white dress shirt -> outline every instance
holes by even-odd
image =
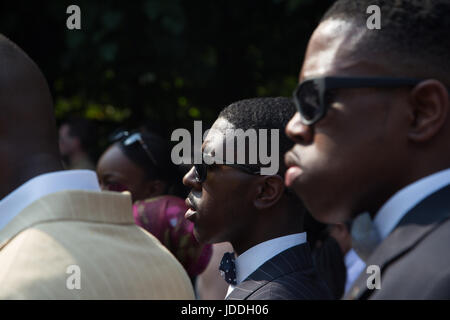
[[[280,253],[292,247],[305,243],[307,239],[306,232],[303,232],[280,237],[263,242],[249,249],[236,258],[235,262],[236,270],[236,279],[237,285],[243,281],[263,264]],[[233,285],[229,285],[226,297],[234,290],[235,286]]]
[[[450,184],[450,169],[446,169],[420,179],[405,187],[393,195],[380,209],[377,213],[374,219],[374,224],[382,240],[386,238],[390,234],[406,213],[420,202],[433,193]]]
[[[78,190],[101,191],[95,171],[85,170],[69,170],[67,171],[60,171],[42,174],[31,179],[0,200],[0,230],[6,226],[12,219],[33,202],[49,194],[66,190]]]
[[[347,270],[346,274],[345,295],[351,287],[353,283],[358,277],[365,268],[366,264],[365,263],[357,254],[354,250],[355,249],[350,249],[346,254],[344,258],[345,265]]]

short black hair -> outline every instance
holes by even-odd
[[[366,31],[362,39],[364,45],[354,50],[370,57],[379,56],[392,66],[395,72],[394,76],[406,76],[422,78],[435,78],[450,87],[450,0],[337,0],[322,17],[321,22],[330,19],[341,19],[345,21],[351,21],[357,24]],[[370,5],[377,5],[380,9],[381,29],[369,30],[365,24],[370,14],[365,12]]]
[[[219,118],[224,118],[238,129],[247,130],[252,128],[256,130],[263,129],[279,129],[279,144],[280,164],[278,173],[283,175],[286,170],[284,163],[284,154],[293,147],[294,143],[285,135],[285,127],[296,111],[296,109],[292,99],[284,97],[266,97],[264,98],[255,98],[242,100],[235,102],[223,109],[219,115]],[[268,150],[271,150],[269,144]]]

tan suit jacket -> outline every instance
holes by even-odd
[[[64,191],[47,195],[34,202],[21,212],[0,231],[0,299],[194,299],[193,289],[189,278],[182,266],[166,248],[153,236],[141,228],[135,225],[131,210],[131,200],[129,195],[110,192],[76,191]]]

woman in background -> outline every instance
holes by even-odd
[[[192,280],[206,268],[211,257],[212,252],[211,245],[200,245],[196,240],[193,234],[193,224],[184,218],[187,208],[183,199],[174,194],[178,194],[183,197],[180,174],[170,159],[168,145],[164,139],[157,135],[143,130],[133,132],[123,131],[117,134],[111,139],[115,142],[103,153],[97,165],[97,173],[102,190],[122,192],[127,190],[131,193],[133,204],[133,213],[136,224],[153,234],[164,246],[168,248],[184,267]]]

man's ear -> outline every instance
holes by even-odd
[[[449,93],[446,87],[441,82],[431,79],[420,83],[410,92],[410,102],[411,110],[410,115],[411,121],[408,136],[409,139],[414,142],[424,142],[432,138],[443,126],[447,118],[450,105],[449,100]]]
[[[283,194],[285,186],[284,181],[281,176],[275,175],[269,176],[262,176],[259,178],[257,191],[258,191],[257,195],[254,200],[254,204],[256,208],[262,210],[270,207],[277,203]]]

